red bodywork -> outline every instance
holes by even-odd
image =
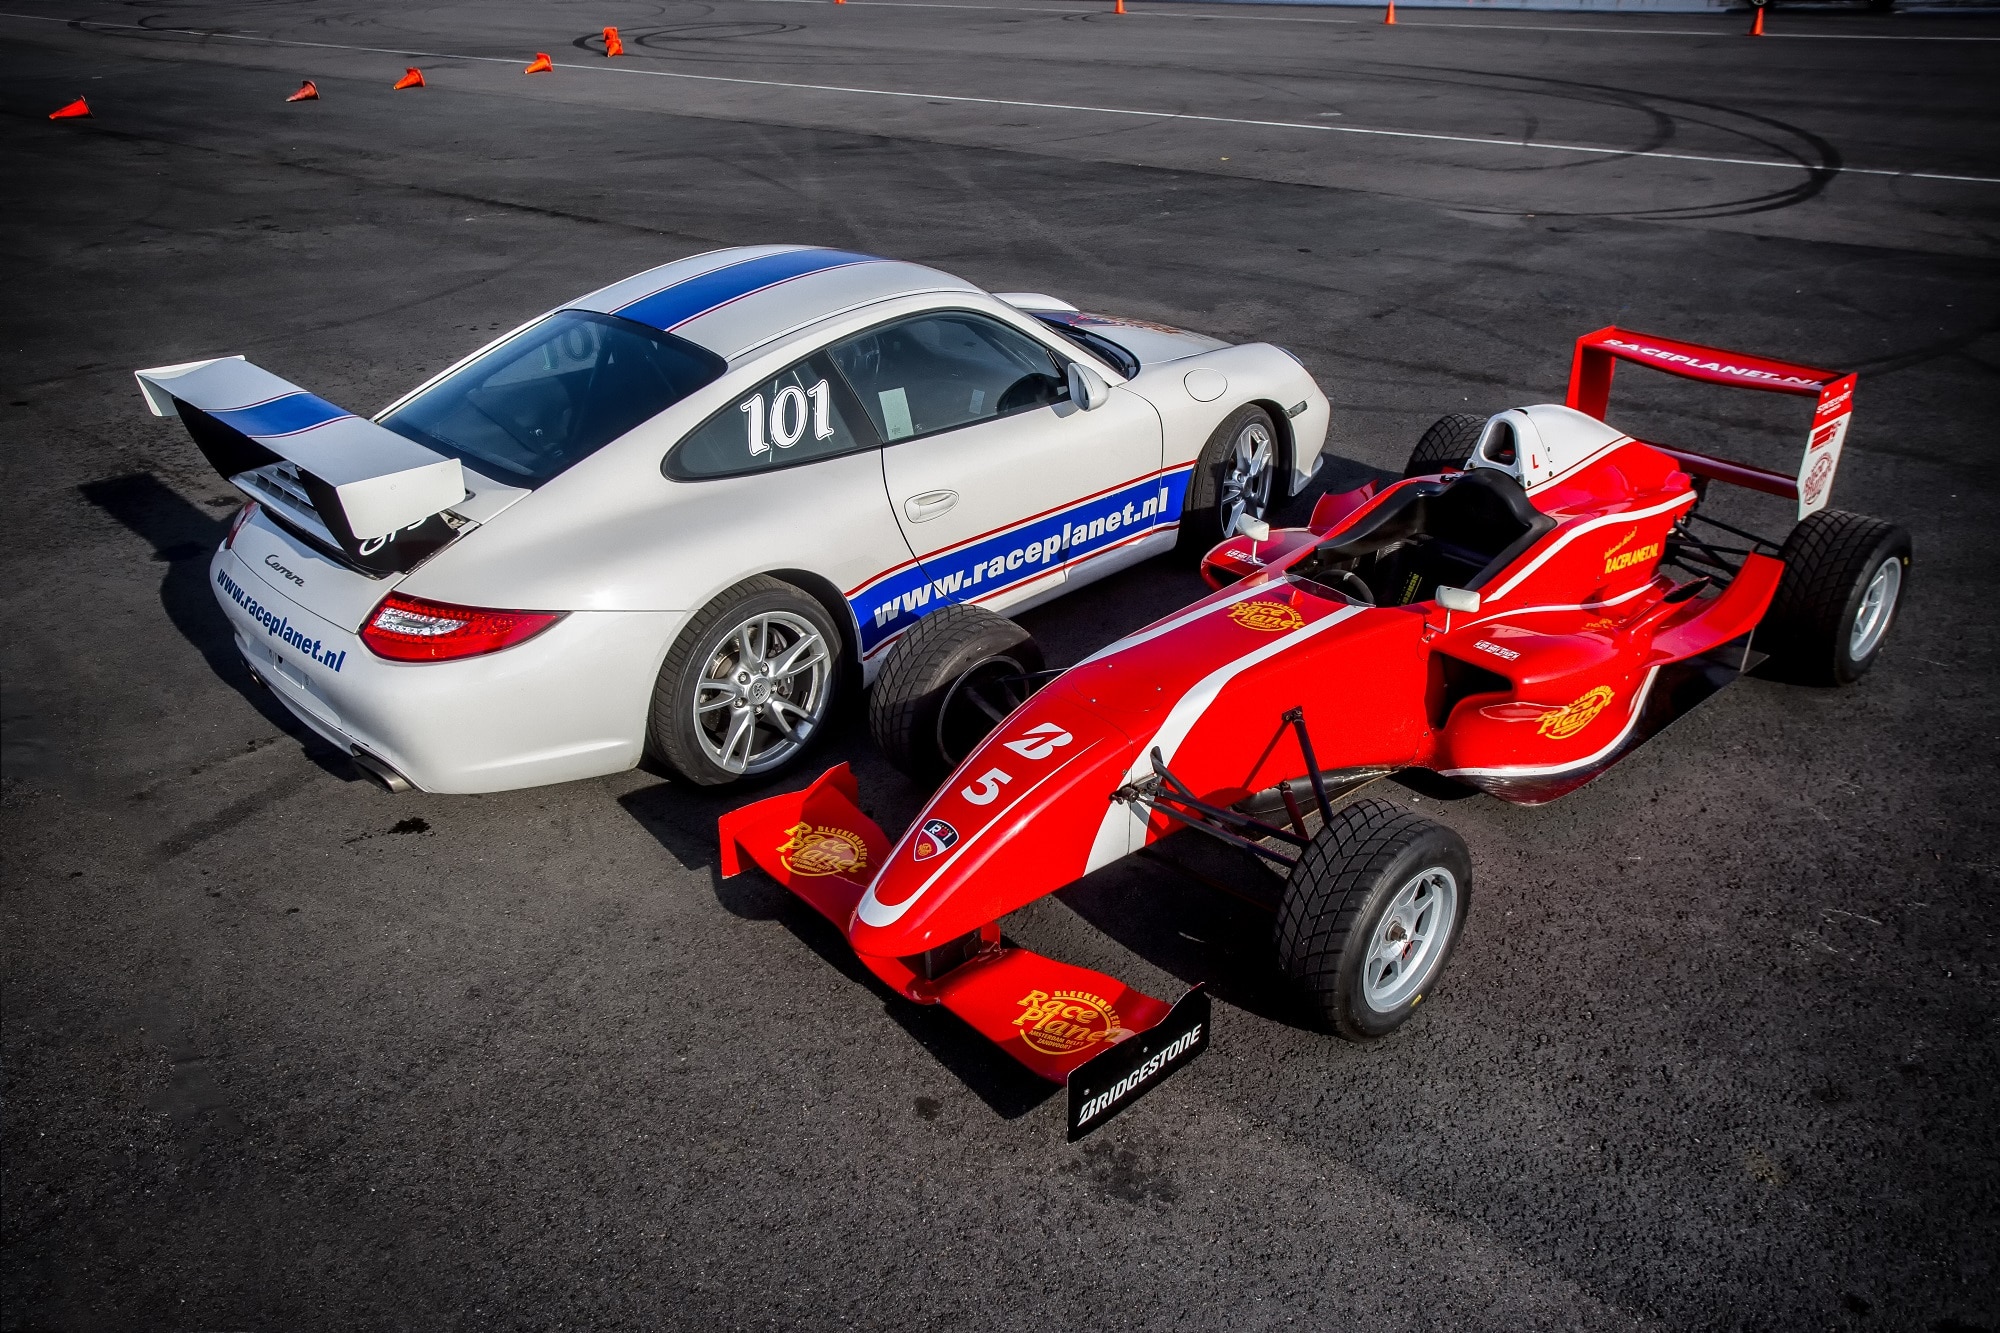
[[[912,1001],[943,1004],[1036,1073],[1059,1082],[1110,1046],[1163,1020],[1170,1007],[1107,976],[1001,944],[997,922],[1007,914],[1175,830],[1178,823],[1113,795],[1154,779],[1156,760],[1205,802],[1224,807],[1300,778],[1307,762],[1284,714],[1299,705],[1320,767],[1348,782],[1404,769],[1429,769],[1511,801],[1536,804],[1583,783],[1741,669],[1749,635],[1768,607],[1783,566],[1753,553],[1719,594],[1706,580],[1676,580],[1659,569],[1672,527],[1698,500],[1688,460],[1745,468],[1624,438],[1531,495],[1538,516],[1517,553],[1501,552],[1480,579],[1477,611],[1448,613],[1431,597],[1397,605],[1360,605],[1316,576],[1316,562],[1409,488],[1446,484],[1422,478],[1321,499],[1309,527],[1222,543],[1205,562],[1214,594],[1099,651],[1032,696],[965,760],[894,846],[858,811],[853,780],[842,765],[806,791],[748,805],[721,820],[725,876],[740,870],[739,849],[839,925],[865,965]],[[1821,393],[1830,384],[1851,404],[1851,379],[1612,330],[1580,339],[1569,401],[1602,414],[1611,354],[1659,363],[1622,343],[1779,376],[1786,391]],[[1661,367],[1712,379],[1717,372],[1670,362]]]

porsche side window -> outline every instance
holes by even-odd
[[[834,346],[829,353],[884,441],[891,442],[939,432],[1066,400],[1068,387],[1062,369],[1042,344],[996,321],[968,312],[950,312],[913,318],[875,329]]]
[[[738,396],[737,400],[686,436],[668,455],[662,467],[668,476],[683,479],[719,477],[794,465],[873,446],[876,440],[824,356],[819,354]]]

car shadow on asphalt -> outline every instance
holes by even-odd
[[[241,496],[213,501],[221,516],[208,514],[146,471],[86,482],[77,489],[85,500],[152,546],[152,560],[167,566],[159,590],[160,603],[174,629],[201,654],[216,676],[248,701],[274,727],[298,741],[309,759],[322,769],[346,781],[362,781],[362,776],[339,750],[302,723],[254,679],[235,646],[230,626],[216,603],[208,579],[208,560],[227,533],[229,515],[239,506]]]

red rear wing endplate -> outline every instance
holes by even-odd
[[[1717,385],[1815,397],[1814,417],[1802,460],[1796,476],[1674,448],[1656,445],[1694,474],[1797,500],[1800,520],[1826,504],[1851,415],[1856,376],[1677,341],[1610,326],[1577,338],[1565,405],[1604,420],[1617,361],[1628,361],[1686,378]]]

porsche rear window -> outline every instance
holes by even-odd
[[[717,378],[727,366],[719,356],[678,338],[611,315],[565,310],[544,319],[482,355],[382,417],[378,424],[506,481],[530,487],[541,484]]]

